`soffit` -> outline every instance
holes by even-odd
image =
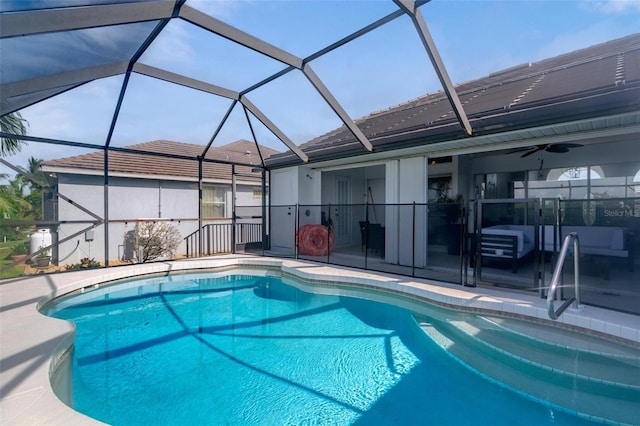
[[[384,161],[399,158],[417,156],[437,157],[451,155],[459,155],[479,153],[521,148],[543,144],[576,142],[583,143],[598,143],[605,142],[609,139],[632,138],[640,136],[640,111],[633,112],[592,119],[580,120],[558,124],[535,127],[489,135],[481,136],[472,139],[462,139],[428,145],[421,145],[395,150],[347,158],[332,159],[311,165],[320,169],[344,165],[363,164],[369,163],[374,164]]]

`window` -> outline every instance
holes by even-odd
[[[226,186],[220,186],[206,185],[203,187],[202,204],[202,218],[225,218],[225,200],[228,189]]]
[[[624,163],[619,165],[614,169],[609,171],[611,175],[597,180],[592,180],[592,186],[591,191],[595,198],[601,199],[614,198],[634,198],[640,196],[640,187],[635,183],[640,181],[640,164],[636,162]]]
[[[528,180],[514,182],[514,194],[516,198],[559,198],[567,200],[634,197],[629,190],[632,177],[624,177],[624,170],[629,164],[607,166],[614,177],[606,177],[602,166],[574,167],[557,168],[548,170],[528,171]]]

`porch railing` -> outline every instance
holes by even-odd
[[[230,223],[217,223],[204,225],[201,229],[195,231],[184,238],[186,246],[186,257],[194,257],[235,252],[236,246],[241,244],[258,243],[262,241],[262,223],[235,223],[235,241],[233,241],[234,228],[234,224]]]

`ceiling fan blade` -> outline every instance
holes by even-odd
[[[569,152],[569,148],[561,146],[549,146],[546,150],[547,152],[556,153],[564,153]]]
[[[552,144],[551,146],[563,147],[566,148],[576,148],[585,146],[583,144],[573,143],[558,143],[556,144]]]
[[[505,155],[511,155],[509,154],[519,153],[523,152],[528,151],[532,148],[529,147],[526,147],[522,148],[517,148],[511,149],[505,152]]]
[[[524,158],[529,156],[541,150],[541,148],[537,147],[534,149],[532,149],[525,153],[521,155],[521,158]]]
[[[546,147],[546,151],[553,153],[565,153],[569,151],[569,149],[574,148],[582,147],[583,145],[582,144],[570,143],[558,143],[556,144],[552,144]]]

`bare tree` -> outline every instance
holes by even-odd
[[[147,262],[162,257],[171,257],[176,251],[180,243],[181,235],[176,227],[166,222],[158,222],[149,221],[145,222],[138,222],[135,227],[133,234],[126,234],[125,238],[132,244],[134,251],[138,257],[138,261],[143,262]]]

